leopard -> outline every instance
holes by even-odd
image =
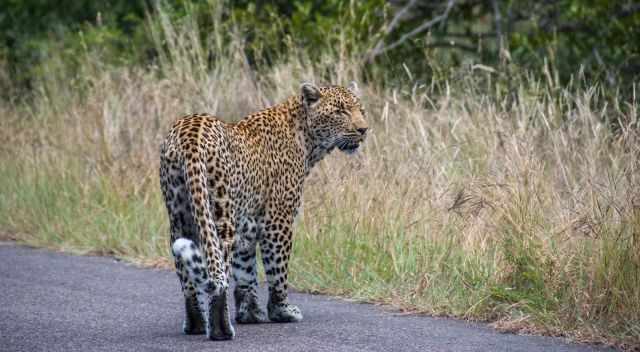
[[[293,240],[293,226],[302,204],[304,184],[314,166],[335,149],[354,155],[364,142],[369,128],[357,84],[353,81],[349,86],[331,85],[320,86],[303,81],[298,92],[278,104],[248,115],[234,122],[226,122],[215,116],[204,113],[187,115],[174,121],[160,148],[160,186],[169,218],[170,246],[184,299],[185,316],[182,327],[185,334],[205,334],[210,340],[229,340],[236,337],[228,305],[229,278],[234,280],[235,320],[236,324],[253,324],[271,322],[287,323],[302,321],[302,310],[288,301],[288,269]],[[257,252],[259,248],[268,288],[268,302],[265,311],[258,302]]]

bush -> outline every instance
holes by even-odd
[[[0,20],[0,56],[7,61],[12,78],[28,88],[48,71],[40,66],[50,65],[51,57],[64,53],[61,69],[73,71],[86,51],[101,51],[101,63],[114,65],[153,64],[158,58],[152,39],[145,27],[144,17],[158,18],[160,6],[164,15],[177,22],[188,16],[198,24],[200,39],[204,40],[207,32],[219,32],[225,45],[232,40],[226,32],[215,29],[222,26],[244,42],[243,49],[251,66],[273,65],[285,61],[291,47],[300,48],[312,57],[342,50],[366,63],[367,77],[392,84],[407,73],[421,82],[450,78],[450,74],[462,66],[484,65],[500,71],[506,79],[521,69],[543,76],[545,63],[550,63],[562,83],[568,83],[578,68],[582,66],[585,79],[627,89],[639,72],[640,43],[627,39],[640,36],[640,6],[630,1],[603,1],[557,0],[540,3],[525,1],[453,1],[429,2],[416,0],[316,1],[198,1],[168,0],[159,2],[133,1],[111,1],[106,3],[86,1],[59,1],[55,5],[38,1],[9,1]],[[215,56],[217,50],[211,50],[208,55]]]

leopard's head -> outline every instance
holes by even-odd
[[[311,136],[317,145],[329,150],[335,147],[348,154],[354,153],[364,140],[368,127],[365,117],[365,111],[361,104],[357,85],[353,81],[349,88],[339,86],[319,87],[306,82],[301,85],[301,90],[306,122]]]

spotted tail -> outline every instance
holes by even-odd
[[[206,170],[200,156],[185,157],[185,169],[186,184],[193,211],[194,220],[198,233],[198,244],[188,239],[178,239],[173,246],[174,255],[180,254],[181,259],[193,283],[198,287],[214,295],[220,295],[228,286],[225,272],[224,261],[216,229],[210,208],[208,191],[206,181]]]
[[[206,270],[205,261],[200,251],[192,240],[184,238],[179,238],[172,244],[172,249],[174,257],[181,262],[187,273],[191,282],[197,287],[195,288],[205,291],[210,291],[214,283],[209,278]]]

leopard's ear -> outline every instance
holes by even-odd
[[[317,102],[321,97],[320,89],[312,83],[308,82],[303,82],[301,85],[301,91],[303,100],[306,104],[311,105]]]
[[[356,81],[351,81],[348,87],[349,91],[351,91],[356,97],[360,98],[360,90]]]

